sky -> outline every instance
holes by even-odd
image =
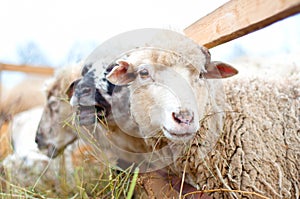
[[[97,46],[102,42],[120,33],[131,30],[141,28],[164,28],[182,32],[184,28],[206,15],[228,1],[222,0],[212,0],[208,1],[198,0],[153,0],[149,1],[135,0],[125,0],[127,1],[115,0],[104,1],[98,0],[0,0],[0,62],[9,63],[20,64],[21,61],[17,50],[29,42],[34,42],[45,55],[50,66],[58,67],[68,62],[67,55],[73,48],[86,57]],[[261,56],[274,55],[282,53],[300,52],[300,16],[298,15],[286,19],[264,29],[222,45],[211,50],[213,57],[227,61],[235,58],[236,54],[254,56]],[[1,74],[1,82],[12,81],[12,76],[16,77],[16,74],[10,72]]]
[[[83,1],[55,0],[0,0],[0,23],[2,27],[0,42],[0,61],[17,62],[17,58],[15,53],[15,49],[27,41],[35,41],[47,55],[51,61],[52,65],[58,65],[65,55],[76,41],[82,43],[89,43],[94,42],[98,44],[113,36],[121,33],[127,31],[140,28],[169,28],[180,32],[184,28],[198,19],[210,11],[227,1],[215,0],[211,0],[209,4],[203,4],[203,2],[198,0],[190,0],[189,4],[185,1],[159,0],[146,1],[136,0],[119,1],[115,0],[106,1],[88,0]]]

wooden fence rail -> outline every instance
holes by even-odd
[[[53,75],[55,69],[50,67],[44,66],[38,66],[22,65],[18,65],[8,64],[0,63],[0,72],[5,70],[8,71],[14,71],[18,72],[33,73],[43,75]]]
[[[206,16],[200,19],[185,29],[184,31],[186,35],[191,38],[199,44],[211,48],[237,38],[265,27],[277,21],[300,12],[300,0],[231,0],[222,6]]]

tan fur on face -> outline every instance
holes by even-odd
[[[77,80],[81,75],[81,64],[77,64],[79,65],[75,65],[63,68],[57,71],[55,76],[48,85],[46,90],[47,96],[47,103],[44,110],[37,132],[37,136],[41,137],[39,144],[38,142],[40,148],[48,148],[47,154],[50,155],[52,154],[50,146],[56,146],[58,150],[62,149],[68,144],[76,139],[76,136],[73,130],[70,126],[73,112],[71,107],[68,101],[68,97],[66,93],[67,90],[73,81]]]
[[[143,49],[139,49],[136,51],[130,52],[130,56],[127,60],[135,67],[136,67],[142,64],[151,64],[156,63],[154,64],[172,67],[179,64],[185,64],[187,63],[180,54],[174,53],[176,52],[167,51],[162,49],[158,51],[150,48],[144,48],[146,49],[141,48]]]
[[[200,98],[206,99],[207,95],[207,92],[201,92],[201,89],[206,89],[203,85],[199,85],[200,81],[198,77],[199,75],[199,71],[181,55],[171,51],[161,49],[145,48],[141,48],[130,52],[115,62],[120,64],[108,74],[108,80],[117,85],[124,85],[129,84],[131,96],[130,102],[131,106],[131,112],[135,120],[143,132],[147,132],[156,130],[162,127],[161,120],[168,118],[169,123],[174,122],[171,118],[172,116],[172,112],[163,114],[173,108],[175,112],[179,108],[185,108],[189,107],[190,110],[196,110],[197,115],[196,119],[198,119],[198,111],[196,105],[195,97],[200,97],[194,95],[195,91],[205,96]],[[146,71],[148,75],[145,77],[140,77],[140,71]],[[187,107],[181,107],[182,102]],[[195,89],[201,87],[200,91]],[[142,113],[144,115],[138,115],[138,113]],[[190,77],[196,78],[191,80]],[[173,128],[181,128],[177,126]]]

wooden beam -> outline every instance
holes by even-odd
[[[195,22],[184,30],[185,34],[201,45],[211,48],[242,36],[265,27],[277,21],[300,12],[300,0],[231,0],[211,13]]]
[[[23,72],[28,73],[32,73],[44,75],[53,75],[55,69],[50,67],[42,66],[38,66],[22,65],[18,65],[8,64],[0,63],[0,71],[4,70],[11,71]]]

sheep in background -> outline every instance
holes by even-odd
[[[79,138],[81,139],[82,132],[86,132],[89,128],[93,128],[95,127],[90,125],[78,126],[73,124],[74,116],[73,118],[74,112],[68,101],[68,95],[73,92],[72,90],[75,85],[81,86],[77,84],[78,79],[81,78],[81,67],[75,66],[71,67],[68,67],[58,71],[56,75],[47,87],[47,105],[46,105],[38,127],[35,140],[40,150],[49,157],[54,158],[63,151],[66,147]],[[110,138],[130,151],[134,151],[135,147],[125,141],[130,139],[138,145],[144,140],[129,136],[126,134],[122,133],[115,123],[109,123],[110,128],[113,128],[114,135],[113,133]],[[106,154],[102,161],[107,161],[106,158],[111,158],[110,162],[116,162],[114,151],[110,151],[111,147],[107,141],[108,140],[103,140],[101,147],[105,145],[107,146]],[[92,105],[90,110],[89,107],[81,111],[82,114],[90,114],[94,115],[94,105]],[[96,125],[97,132],[108,132],[106,125]],[[88,70],[90,66],[86,64],[82,70],[82,74],[85,74]],[[110,105],[102,102],[98,105],[102,108]],[[97,154],[97,149],[94,148],[89,152],[94,155]],[[94,93],[101,98],[101,93]],[[120,142],[120,137],[123,137],[124,142]],[[100,161],[98,155],[97,160]]]
[[[47,104],[46,106],[38,127],[35,140],[40,150],[49,157],[55,160],[60,157],[57,155],[62,154],[66,159],[66,163],[68,167],[68,175],[74,174],[76,172],[82,171],[84,183],[91,186],[95,186],[99,184],[99,180],[109,181],[107,174],[110,168],[105,166],[98,156],[96,156],[94,148],[82,141],[79,130],[85,130],[73,125],[74,116],[73,118],[74,111],[68,101],[68,96],[71,92],[76,83],[77,79],[81,77],[81,66],[70,66],[57,71],[56,75],[47,86]],[[76,180],[69,179],[69,185],[71,188]],[[99,187],[104,194],[107,188],[100,186]],[[85,66],[82,71],[83,75],[89,66]],[[77,190],[69,190],[69,194]],[[97,130],[102,131],[100,127]],[[115,181],[119,179],[111,179]],[[49,175],[47,171],[46,176]],[[71,82],[75,81],[74,84]],[[86,191],[89,192],[88,188]],[[69,85],[71,90],[69,90]]]
[[[12,153],[6,157],[0,164],[4,171],[1,175],[9,180],[9,182],[17,186],[21,186],[26,187],[33,186],[36,182],[40,185],[46,182],[42,180],[40,182],[38,179],[41,174],[48,168],[49,161],[48,157],[40,153],[35,142],[34,141],[35,137],[35,133],[41,116],[43,111],[43,107],[38,107],[16,114],[11,121],[11,128],[8,129],[11,135],[12,149]],[[50,182],[55,179],[50,176],[54,176],[52,170],[52,175],[47,176],[47,180]]]
[[[6,172],[11,178],[11,183],[13,183],[25,185],[29,183],[33,183],[29,177],[29,173],[31,174],[36,173],[34,180],[35,182],[38,176],[41,174],[48,164],[48,159],[45,155],[40,154],[34,141],[35,133],[43,109],[41,106],[45,104],[44,95],[42,90],[45,80],[42,78],[32,78],[25,79],[14,87],[7,89],[1,94],[0,113],[0,127],[1,131],[0,138],[0,166],[2,169],[1,176],[4,177]]]
[[[72,108],[69,104],[68,100],[68,96],[66,92],[72,82],[80,78],[81,76],[81,64],[78,64],[67,67],[65,67],[57,71],[54,78],[49,81],[47,86],[46,91],[47,102],[42,116],[37,129],[36,137],[35,139],[39,149],[43,151],[49,157],[56,157],[59,153],[63,151],[67,145],[73,143],[77,139],[77,135],[75,131],[74,127],[72,127],[73,113]]]
[[[0,106],[0,131],[1,129],[0,138],[0,160],[4,159],[8,154],[12,153],[11,138],[10,140],[11,135],[10,134],[12,123],[13,118],[17,114],[35,107],[42,106],[45,102],[44,95],[42,91],[45,79],[39,78],[28,77],[13,87],[9,89],[4,89],[1,91]]]
[[[36,142],[41,152],[51,158],[55,158],[64,151],[67,146],[72,154],[72,158],[73,166],[81,166],[77,162],[90,161],[98,164],[100,160],[96,160],[93,156],[95,152],[90,146],[83,143],[80,136],[80,131],[86,131],[85,127],[76,126],[73,122],[75,113],[68,101],[73,88],[81,77],[81,73],[86,73],[89,67],[88,65],[82,68],[81,64],[63,68],[57,71],[55,77],[50,81],[49,81],[46,89],[47,103],[45,107],[36,132],[35,142]],[[87,151],[89,151],[89,155],[82,159],[79,157],[83,157],[80,153],[88,154]],[[98,130],[102,132],[104,129],[99,126]],[[79,140],[73,144],[72,144],[75,140]]]
[[[73,92],[69,88],[73,88],[78,80],[81,78],[81,74],[86,68],[82,72],[82,64],[76,64],[59,69],[51,80],[47,81],[46,88],[46,94],[47,100],[36,131],[35,141],[40,151],[50,158],[56,158],[60,153],[61,155],[68,146],[68,155],[72,156],[71,161],[74,167],[82,165],[80,162],[87,161],[96,162],[95,158],[91,155],[92,151],[90,146],[84,144],[78,137],[78,131],[79,131],[73,123],[74,117],[74,111],[69,103],[69,92]],[[86,154],[85,158],[82,153]],[[90,154],[87,153],[88,150]]]
[[[44,96],[43,89],[45,78],[28,77],[10,89],[6,89],[1,93],[0,110],[0,125],[5,122],[10,120],[15,114],[25,111],[37,106],[42,106],[45,104],[45,100]]]
[[[0,146],[1,150],[8,148],[10,153],[1,153],[1,159],[0,166],[2,169],[1,176],[6,178],[11,183],[18,186],[25,186],[23,187],[33,186],[36,182],[40,185],[46,182],[44,180],[38,181],[38,178],[44,171],[48,167],[49,161],[48,157],[40,153],[35,142],[35,133],[44,108],[40,106],[45,105],[45,99],[43,91],[44,82],[45,80],[41,78],[33,78],[29,79],[26,79],[20,83],[3,93],[2,101],[0,107],[2,127],[1,131],[3,138],[7,137],[7,140],[1,139]],[[48,181],[55,180],[50,176],[54,176],[52,170],[52,174],[46,177]]]
[[[11,184],[25,188],[32,187],[37,191],[44,193],[56,194],[60,197],[69,196],[78,192],[77,187],[82,186],[88,193],[96,183],[101,167],[92,156],[88,156],[86,151],[89,151],[89,146],[84,145],[77,137],[75,130],[67,122],[72,120],[72,111],[65,93],[66,88],[68,88],[70,83],[80,77],[81,65],[75,65],[57,70],[55,77],[47,82],[47,94],[48,100],[45,109],[41,107],[34,108],[17,114],[12,118],[10,131],[12,136],[13,153],[5,158],[0,164],[1,169],[1,176],[6,177]],[[62,156],[52,160],[40,151],[36,142],[36,133],[39,128],[39,147],[47,148],[46,152],[52,157],[56,156],[66,148]],[[61,149],[56,151],[52,144],[57,135],[60,139],[58,149]],[[40,122],[46,116],[52,117]],[[86,179],[80,179],[82,174]],[[93,185],[84,185],[88,182]],[[68,134],[72,143],[68,140]],[[83,167],[84,171],[79,170]],[[59,116],[54,118],[51,116]],[[62,150],[59,146],[63,146]],[[82,180],[82,184],[78,184]]]
[[[180,62],[184,59],[180,56],[167,55],[163,52],[156,53],[155,49],[151,52],[146,49],[142,54],[138,51],[127,54],[116,61],[115,65],[105,77],[112,85],[125,86],[129,89],[128,99],[130,110],[128,120],[132,120],[138,127],[140,135],[153,151],[167,145],[174,149],[179,149],[174,146],[182,147],[181,154],[176,154],[174,161],[167,169],[179,176],[185,175],[185,180],[196,187],[206,186],[207,189],[228,188],[229,192],[214,192],[211,196],[219,198],[237,198],[239,193],[230,193],[230,190],[238,190],[255,193],[275,198],[299,198],[300,164],[299,134],[300,124],[299,111],[300,103],[299,90],[300,78],[297,74],[292,78],[275,82],[257,79],[249,80],[223,81],[226,99],[222,92],[218,78],[234,75],[236,71],[230,66],[217,62],[210,62],[210,54],[205,50],[198,50],[197,53],[204,54],[205,59],[199,64],[202,68],[194,67],[188,62]],[[181,86],[177,81],[188,84],[196,96],[197,107],[193,107],[193,102],[179,94],[189,88],[185,86],[178,94],[176,89]],[[99,81],[104,73],[97,73],[97,69],[92,68],[94,80],[93,85],[102,90]],[[75,105],[80,107],[80,93],[77,93],[75,88]],[[92,80],[84,76],[81,83]],[[175,77],[177,74],[181,74],[184,81]],[[176,93],[175,99],[167,88]],[[165,154],[161,154],[161,161],[165,161]],[[246,195],[250,198],[255,198],[257,195]],[[176,73],[168,72],[171,67]],[[100,104],[96,97],[94,104]],[[184,109],[178,109],[182,104]],[[84,96],[88,94],[81,91]],[[173,79],[168,80],[173,74]],[[128,106],[123,103],[123,108]]]
[[[17,114],[13,117],[12,122],[11,135],[14,154],[15,155],[26,161],[27,156],[28,157],[33,160],[37,160],[37,159],[41,160],[46,159],[45,156],[41,155],[38,150],[37,145],[34,141],[35,137],[35,132],[38,126],[38,122],[40,119],[43,111],[43,107],[37,107]],[[25,164],[30,165],[30,162],[29,164],[25,163]]]
[[[47,82],[46,89],[47,102],[37,128],[35,137],[35,141],[40,151],[51,159],[56,158],[60,153],[68,160],[67,164],[69,168],[85,167],[87,174],[93,170],[101,170],[102,166],[99,162],[93,155],[93,151],[90,146],[85,144],[78,136],[77,128],[73,124],[74,116],[74,112],[69,102],[69,92],[73,92],[68,87],[73,87],[77,80],[81,78],[82,68],[82,63],[69,66],[57,70],[55,76]]]

